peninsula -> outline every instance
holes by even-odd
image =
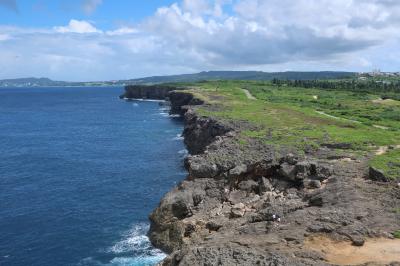
[[[190,154],[184,161],[189,176],[167,194],[150,216],[151,224],[149,235],[151,242],[170,255],[159,265],[397,265],[400,261],[400,122],[400,92],[398,87],[375,81],[316,80],[312,81],[224,81],[220,80],[150,86],[128,86],[123,97],[166,98],[171,102],[171,113],[183,115],[185,123],[183,137]]]

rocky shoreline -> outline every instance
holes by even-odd
[[[166,93],[171,103],[171,113],[183,115],[185,123],[183,137],[190,154],[185,161],[189,176],[166,195],[150,216],[151,225],[149,237],[153,245],[170,254],[160,265],[365,265],[400,265],[396,252],[378,258],[379,251],[374,258],[374,263],[364,255],[341,261],[335,260],[333,243],[341,243],[343,247],[355,248],[355,254],[368,247],[371,239],[394,239],[392,233],[400,227],[400,214],[396,211],[400,204],[400,189],[393,184],[373,181],[368,178],[368,168],[365,158],[358,158],[338,156],[334,149],[324,147],[312,153],[304,153],[288,148],[277,148],[250,138],[244,146],[237,138],[238,132],[252,126],[243,121],[227,121],[199,115],[197,107],[213,109],[191,93],[171,90]]]

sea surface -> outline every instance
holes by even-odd
[[[183,125],[180,119],[168,116],[168,110],[157,102],[145,101],[128,102],[118,99],[124,88],[94,88],[10,88],[0,89],[0,265],[42,266],[73,265],[83,266],[102,265],[153,265],[165,256],[162,252],[153,248],[146,235],[149,226],[148,215],[156,207],[163,195],[187,175],[182,164],[186,152],[180,135]]]

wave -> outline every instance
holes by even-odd
[[[182,157],[186,157],[188,154],[189,153],[187,149],[183,149],[179,151],[178,150],[178,154],[182,155]]]
[[[81,266],[152,266],[163,260],[167,256],[162,251],[154,248],[146,235],[150,225],[143,223],[135,225],[132,229],[123,234],[122,240],[119,241],[104,251],[109,257],[108,262],[100,261],[92,257],[83,259],[78,265]]]
[[[182,140],[185,138],[181,135],[183,134],[177,134],[176,137],[173,138],[173,140]]]
[[[124,100],[131,101],[139,101],[154,102],[165,102],[165,100],[148,99],[138,99],[124,98]]]

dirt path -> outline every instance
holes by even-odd
[[[321,111],[316,111],[317,113],[334,119],[346,121],[356,123],[361,124],[361,122],[356,120],[354,120],[338,117],[331,115],[325,113]],[[372,125],[373,127],[385,130],[389,129],[388,127],[377,125]]]
[[[312,249],[324,253],[328,262],[339,265],[357,265],[370,262],[370,263],[387,264],[393,262],[400,262],[400,239],[391,240],[393,239],[368,239],[362,247],[358,247],[354,246],[349,242],[342,241],[340,242],[335,241],[324,236],[317,236],[307,240],[305,245]]]
[[[243,91],[246,95],[248,99],[252,100],[256,100],[256,98],[246,89],[242,89]]]

